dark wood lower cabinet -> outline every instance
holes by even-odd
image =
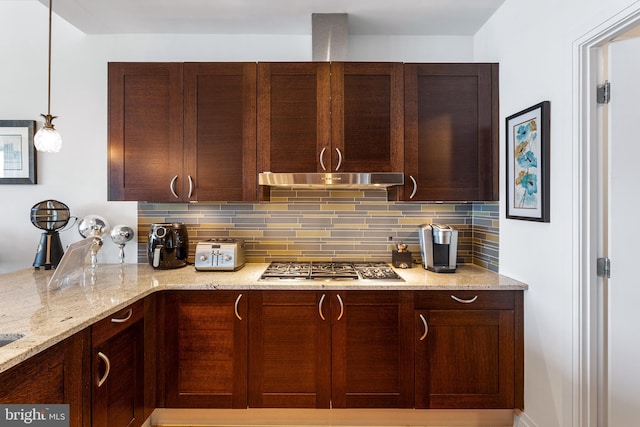
[[[83,372],[89,371],[89,353],[84,351],[84,347],[89,345],[90,339],[88,330],[78,333],[14,367],[0,374],[0,403],[7,404],[70,404],[69,425],[73,427],[91,426],[91,415],[89,411],[88,400],[84,398],[85,382],[83,378]]]
[[[92,328],[92,392],[91,396],[92,408],[92,427],[140,427],[145,420],[144,399],[144,305],[141,301],[95,324]]]
[[[416,408],[457,409],[522,408],[522,350],[519,336],[522,332],[521,311],[523,293],[513,291],[481,292],[438,292],[417,293],[415,318],[416,332]]]
[[[346,291],[332,293],[331,303],[332,327],[332,406],[336,408],[412,408],[414,399],[413,338],[410,331],[413,320],[413,293],[409,291]]]
[[[413,407],[413,350],[411,328],[413,317],[412,292],[397,292],[341,291],[325,292],[255,291],[250,294],[249,371],[249,407],[381,408]]]
[[[524,409],[523,291],[364,291],[322,291],[277,290],[217,291],[168,291],[147,297],[47,350],[0,374],[0,403],[70,404],[70,427],[139,427],[155,407],[178,408],[403,408],[446,409]]]
[[[330,408],[331,364],[330,358],[331,340],[331,313],[328,293],[313,291],[252,291],[250,295],[249,310],[249,407]]]
[[[165,405],[169,407],[182,408],[186,407],[201,408],[247,408],[247,301],[246,292],[224,291],[199,292],[187,291],[185,292],[170,292],[165,295],[164,347],[165,351],[164,360],[166,371],[166,381]]]

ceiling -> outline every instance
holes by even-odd
[[[54,0],[53,5],[54,12],[86,34],[159,33],[210,34],[284,34],[311,35],[311,13],[348,13],[349,33],[353,35],[455,35],[470,36],[475,34],[505,0]],[[48,7],[49,0],[37,0]]]

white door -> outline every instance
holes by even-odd
[[[612,42],[609,47],[609,58],[608,71],[611,84],[611,101],[608,107],[609,132],[608,231],[608,255],[611,260],[611,276],[607,284],[606,306],[607,362],[605,370],[606,397],[603,402],[606,406],[608,427],[640,426],[640,253],[638,249],[640,242],[640,37]]]

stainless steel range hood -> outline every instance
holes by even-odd
[[[404,174],[391,172],[375,173],[277,173],[266,172],[258,174],[259,185],[288,188],[315,189],[365,189],[386,188],[399,185],[404,185]]]
[[[385,188],[393,186],[404,185],[404,173],[379,173],[277,173],[265,172],[259,174],[259,184],[265,186],[299,189],[362,189]],[[312,18],[312,33],[313,49],[312,53],[313,61],[346,61],[348,56],[348,15],[344,13],[313,13]]]

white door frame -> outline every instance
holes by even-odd
[[[598,423],[598,311],[598,288],[600,284],[595,271],[595,260],[599,255],[599,218],[598,193],[599,157],[602,127],[596,109],[596,86],[602,70],[602,46],[623,33],[640,24],[640,2],[637,2],[588,32],[573,43],[573,144],[574,182],[572,192],[573,225],[572,236],[573,347],[573,413],[573,427],[596,427]],[[611,92],[615,94],[615,85]]]

